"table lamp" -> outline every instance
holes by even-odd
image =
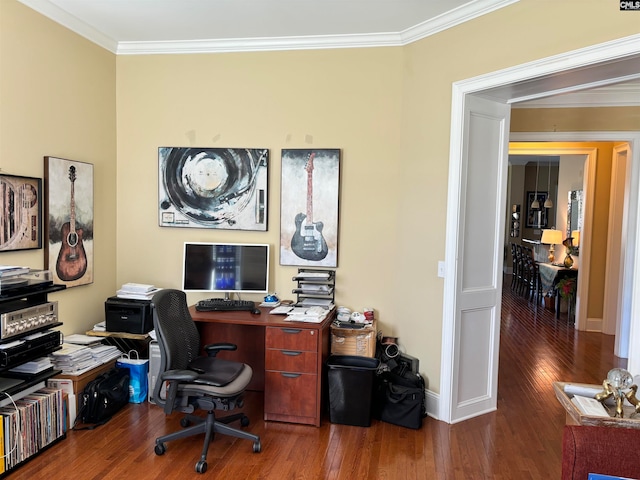
[[[552,229],[543,229],[541,240],[541,243],[550,245],[549,250],[549,254],[548,259],[550,263],[553,263],[555,259],[554,253],[555,249],[555,244],[561,244],[563,240],[561,231]]]

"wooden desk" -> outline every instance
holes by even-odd
[[[572,303],[575,302],[575,297],[577,290],[577,285],[578,269],[574,268],[567,268],[563,266],[546,263],[539,263],[538,265],[543,294],[547,295],[548,292],[552,292],[556,298],[555,306],[556,314],[556,318],[559,318],[560,312],[560,296],[557,291],[556,287],[561,280],[569,278],[570,279],[576,279],[573,284]]]
[[[189,310],[198,327],[203,345],[220,342],[229,342],[238,345],[237,351],[219,353],[220,357],[247,363],[253,370],[253,378],[247,389],[264,391],[264,419],[320,426],[324,386],[326,376],[324,369],[330,349],[330,325],[335,314],[335,310],[320,324],[284,321],[284,315],[269,315],[270,309],[262,308],[260,315],[242,311],[222,312],[199,312],[192,305]]]

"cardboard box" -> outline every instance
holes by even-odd
[[[79,375],[60,374],[48,380],[46,385],[56,388],[61,388],[71,395],[75,395],[76,413],[78,410],[80,397],[82,392],[87,384],[92,380],[96,378],[101,374],[106,372],[115,366],[116,360],[112,360],[93,369]]]
[[[351,355],[371,357],[375,357],[376,347],[376,340],[377,334],[375,320],[371,325],[358,329],[342,328],[332,325],[331,328],[331,353],[338,355]]]

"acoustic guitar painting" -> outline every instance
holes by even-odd
[[[83,230],[76,227],[75,214],[74,185],[76,178],[76,169],[73,165],[69,167],[70,193],[70,221],[65,223],[62,228],[62,242],[56,265],[56,271],[59,278],[63,281],[73,281],[82,277],[85,273],[87,269],[87,259],[82,240]]]
[[[307,175],[307,196],[306,215],[302,213],[298,213],[295,218],[296,229],[291,241],[291,247],[293,251],[298,257],[311,261],[319,261],[325,258],[328,253],[328,247],[322,232],[324,226],[322,222],[313,222],[313,174],[315,153],[311,153],[306,163],[305,168]]]

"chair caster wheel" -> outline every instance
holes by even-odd
[[[197,473],[205,473],[207,470],[207,462],[202,460],[196,463],[195,469]]]
[[[180,425],[184,428],[185,428],[191,425],[191,424],[190,420],[186,418],[182,418],[180,421]]]
[[[243,416],[240,420],[240,423],[242,427],[245,427],[249,425],[250,421],[248,417],[247,416]]]
[[[256,441],[258,442],[254,442],[253,447],[253,452],[256,453],[260,453],[261,451],[261,445],[260,441]]]
[[[159,456],[164,454],[166,451],[166,447],[164,443],[158,443],[157,445],[156,443],[154,450],[157,456],[158,455]]]

